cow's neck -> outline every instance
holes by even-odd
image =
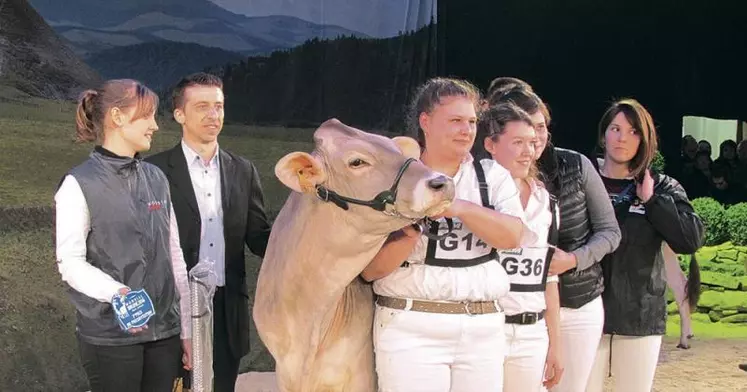
[[[324,300],[318,296],[338,295],[365,267],[382,245],[386,238],[386,234],[375,234],[367,233],[364,228],[355,226],[349,219],[351,213],[342,209],[331,203],[322,203],[311,197],[293,194],[289,197],[288,205],[275,223],[276,228],[282,228],[283,241],[293,245],[274,250],[281,253],[272,256],[272,262],[281,264],[283,270],[278,278],[292,284],[302,281],[312,281],[316,284],[299,284],[298,290],[309,290],[317,300]],[[293,295],[302,294],[297,292]]]

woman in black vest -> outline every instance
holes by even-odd
[[[56,252],[59,270],[77,314],[76,332],[82,362],[92,391],[170,391],[179,368],[180,340],[187,353],[182,360],[188,368],[190,350],[189,297],[186,268],[180,249],[176,221],[171,207],[168,183],[162,172],[154,166],[142,161],[138,153],[150,149],[152,136],[159,129],[154,118],[158,102],[157,95],[134,80],[109,80],[98,89],[84,91],[77,107],[77,134],[79,141],[99,142],[86,161],[72,169],[64,177],[55,195],[56,219]]]
[[[550,275],[559,275],[560,315],[560,344],[551,344],[555,355],[559,356],[564,372],[560,383],[551,388],[552,392],[572,392],[583,391],[588,381],[602,330],[604,313],[601,297],[603,283],[601,267],[599,261],[618,246],[620,239],[620,232],[601,180],[589,159],[575,151],[554,147],[549,140],[548,126],[551,120],[548,109],[526,82],[515,78],[498,78],[492,82],[487,95],[491,105],[503,102],[513,102],[529,113],[538,137],[537,150],[540,176],[546,187],[559,201],[560,221],[558,245],[550,266]]]
[[[379,390],[389,392],[498,392],[502,390],[503,363],[505,354],[504,315],[498,301],[509,291],[509,279],[501,264],[496,262],[498,249],[515,248],[525,241],[533,241],[536,237],[524,224],[524,215],[516,186],[507,170],[491,160],[477,161],[470,154],[476,135],[478,93],[475,87],[461,80],[438,78],[427,81],[419,90],[414,99],[410,118],[416,126],[423,150],[420,158],[428,167],[454,178],[457,198],[443,215],[453,218],[453,229],[442,218],[425,228],[427,236],[410,227],[393,234],[361,275],[365,280],[372,281],[377,300],[374,328],[374,341]]]
[[[649,168],[657,150],[657,135],[650,113],[634,99],[624,99],[611,105],[599,123],[599,145],[605,154],[599,169],[622,231],[622,240],[617,250],[605,257],[601,264],[604,272],[605,288],[602,296],[605,310],[604,332],[587,390],[591,392],[602,391],[605,376],[611,372],[615,377],[615,391],[651,391],[662,338],[666,329],[666,275],[661,249],[665,241],[675,253],[692,254],[703,244],[704,230],[701,220],[695,213],[682,186],[675,180],[663,174],[651,175]]]

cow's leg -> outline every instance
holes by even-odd
[[[357,359],[351,365],[351,372],[354,376],[349,381],[344,390],[346,392],[375,392],[377,387],[376,384],[376,377],[374,364],[373,345],[371,340],[365,349]]]
[[[686,296],[686,288],[687,280],[680,267],[677,256],[666,243],[662,243],[662,253],[664,261],[667,284],[672,289],[680,316],[680,322],[681,330],[678,348],[689,349],[689,339],[692,335],[690,313],[690,308]]]

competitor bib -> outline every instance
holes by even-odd
[[[446,223],[442,220],[436,221],[432,223],[430,232],[433,234],[445,235],[445,237],[438,241],[431,239],[428,242],[425,264],[437,266],[456,267],[467,267],[476,265],[496,259],[496,250],[491,247],[468,230],[460,220],[453,218],[454,228],[452,232],[445,234],[447,230]]]
[[[430,234],[438,236],[445,235],[445,237],[439,240],[429,239],[424,264],[445,267],[468,267],[481,264],[496,259],[496,250],[477,237],[458,218],[453,218],[454,230],[447,234],[448,229],[444,219],[432,222],[430,229]],[[478,160],[474,160],[473,164],[478,183],[481,203],[486,208],[494,209],[489,200],[488,189],[483,168]]]
[[[526,247],[510,250],[504,250],[498,251],[498,260],[501,264],[508,275],[511,285],[510,290],[516,292],[531,292],[544,291],[551,258],[551,248],[547,247]]]

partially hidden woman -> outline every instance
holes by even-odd
[[[77,136],[79,140],[97,143],[87,160],[67,172],[55,193],[56,215],[56,251],[58,268],[77,316],[76,332],[81,360],[92,391],[170,391],[178,371],[181,354],[180,344],[185,347],[184,366],[189,366],[190,338],[189,296],[186,270],[179,244],[176,220],[171,205],[167,179],[157,167],[142,161],[139,152],[147,151],[158,128],[155,117],[159,98],[137,80],[107,80],[99,88],[82,93],[77,109]],[[145,325],[124,330],[114,315],[124,309],[113,309],[114,298],[123,298],[129,292],[143,290],[152,302],[154,313]]]
[[[622,241],[617,250],[604,258],[601,264],[604,272],[605,288],[602,295],[605,311],[604,332],[587,390],[591,392],[602,391],[605,375],[614,374],[614,391],[651,391],[662,340],[666,327],[666,272],[661,248],[665,241],[677,254],[693,254],[704,242],[704,227],[701,220],[695,213],[682,186],[671,177],[662,174],[650,175],[650,165],[657,150],[657,134],[651,115],[639,102],[633,99],[623,99],[612,104],[604,114],[599,124],[599,145],[604,153],[599,169],[622,232]]]
[[[600,262],[603,257],[616,249],[620,241],[620,231],[601,179],[590,160],[585,156],[575,151],[553,146],[548,129],[551,119],[546,105],[541,101],[540,110],[529,110],[538,139],[536,147],[538,157],[539,176],[548,191],[559,200],[560,224],[558,242],[550,266],[549,275],[559,275],[560,317],[560,344],[554,345],[551,338],[551,349],[555,346],[560,349],[559,360],[563,370],[562,379],[555,386],[547,385],[552,392],[582,392],[587,384],[602,333],[604,314],[601,295],[604,286]],[[489,104],[512,101],[520,105],[528,105],[536,95],[529,84],[517,78],[499,78],[487,95]]]
[[[511,284],[509,293],[500,300],[506,314],[506,324],[507,354],[504,366],[504,391],[517,391],[537,392],[556,384],[562,377],[562,367],[557,357],[559,335],[558,322],[559,315],[558,276],[548,274],[551,257],[557,244],[559,212],[556,199],[549,194],[543,183],[536,178],[537,172],[535,163],[537,138],[532,119],[528,113],[511,101],[490,107],[481,117],[478,127],[478,140],[494,160],[510,172],[520,192],[520,198],[530,229],[538,235],[535,241],[515,250],[499,252],[500,261],[507,273]]]
[[[475,141],[479,92],[467,81],[435,77],[420,87],[412,103],[410,119],[417,127],[422,149],[421,161],[430,167],[453,178],[456,189],[456,199],[442,217],[453,217],[453,232],[442,218],[426,228],[432,237],[445,236],[441,239],[430,239],[411,226],[392,234],[380,251],[362,273],[363,278],[372,282],[377,297],[374,326],[374,341],[379,390],[383,392],[502,392],[505,348],[504,315],[499,300],[509,292],[508,276],[500,263],[496,262],[497,249],[515,248],[536,237],[527,227],[517,188],[508,171],[491,160],[478,161],[469,153]]]

